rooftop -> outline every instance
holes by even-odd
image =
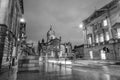
[[[112,1],[101,8],[97,10],[94,11],[93,14],[90,15],[87,19],[83,20],[84,25],[85,24],[88,24],[92,21],[100,16],[105,13],[109,10],[113,9],[117,2],[118,4],[119,0],[112,0]]]

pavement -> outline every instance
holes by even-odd
[[[111,71],[113,72],[114,70],[117,66],[115,65],[120,65],[120,61],[110,60],[79,60],[81,59],[77,60],[79,59],[75,60],[71,60],[59,59],[60,60],[56,59],[50,59],[46,61],[49,63],[61,65],[64,65],[68,67],[73,66],[79,66],[77,67],[82,66],[88,66],[89,67],[91,65],[96,66],[113,65],[111,66],[110,67]],[[6,67],[5,69],[4,67],[2,71],[4,72],[0,72],[0,80],[16,80],[17,78],[18,66],[17,63],[14,67],[13,65],[11,70],[8,70],[10,69]]]
[[[16,80],[17,78],[17,66],[12,66],[12,68],[11,69],[7,69],[3,70],[2,71],[0,74],[0,80]]]
[[[87,65],[85,66],[90,65],[115,65],[115,64],[120,62],[120,61],[107,60],[77,60],[73,61],[73,64],[76,65]]]
[[[18,63],[16,59],[15,61],[15,65],[13,67],[12,65],[10,69],[9,66],[10,65],[6,65],[7,63],[4,65],[6,66],[3,66],[0,72],[0,80],[16,80],[17,78],[18,66],[17,62]],[[8,64],[9,64],[9,63],[8,62]]]
[[[65,62],[65,59],[60,59],[58,60],[54,59],[50,59],[46,62],[57,64],[59,64],[66,65],[64,64],[75,66],[90,66],[88,65],[100,66],[113,65],[120,65],[120,61],[112,60],[82,60],[78,59],[74,60],[66,60]]]

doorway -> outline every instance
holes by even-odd
[[[102,50],[100,51],[101,55],[101,59],[103,60],[106,60],[106,54],[104,50]]]

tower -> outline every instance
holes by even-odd
[[[47,42],[49,42],[51,40],[56,38],[55,33],[52,28],[52,25],[50,25],[50,28],[47,33]]]

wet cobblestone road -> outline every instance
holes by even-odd
[[[80,67],[82,68],[78,67],[80,68],[74,67],[72,68],[68,67],[70,68],[63,66],[56,65],[45,63],[41,63],[40,62],[39,67],[40,65],[39,70],[34,71],[30,71],[22,72],[18,73],[18,75],[17,80],[120,80],[120,76],[119,74],[117,75],[110,75],[106,73],[102,72],[99,71],[101,70],[97,70],[95,69],[91,70],[88,68]]]

